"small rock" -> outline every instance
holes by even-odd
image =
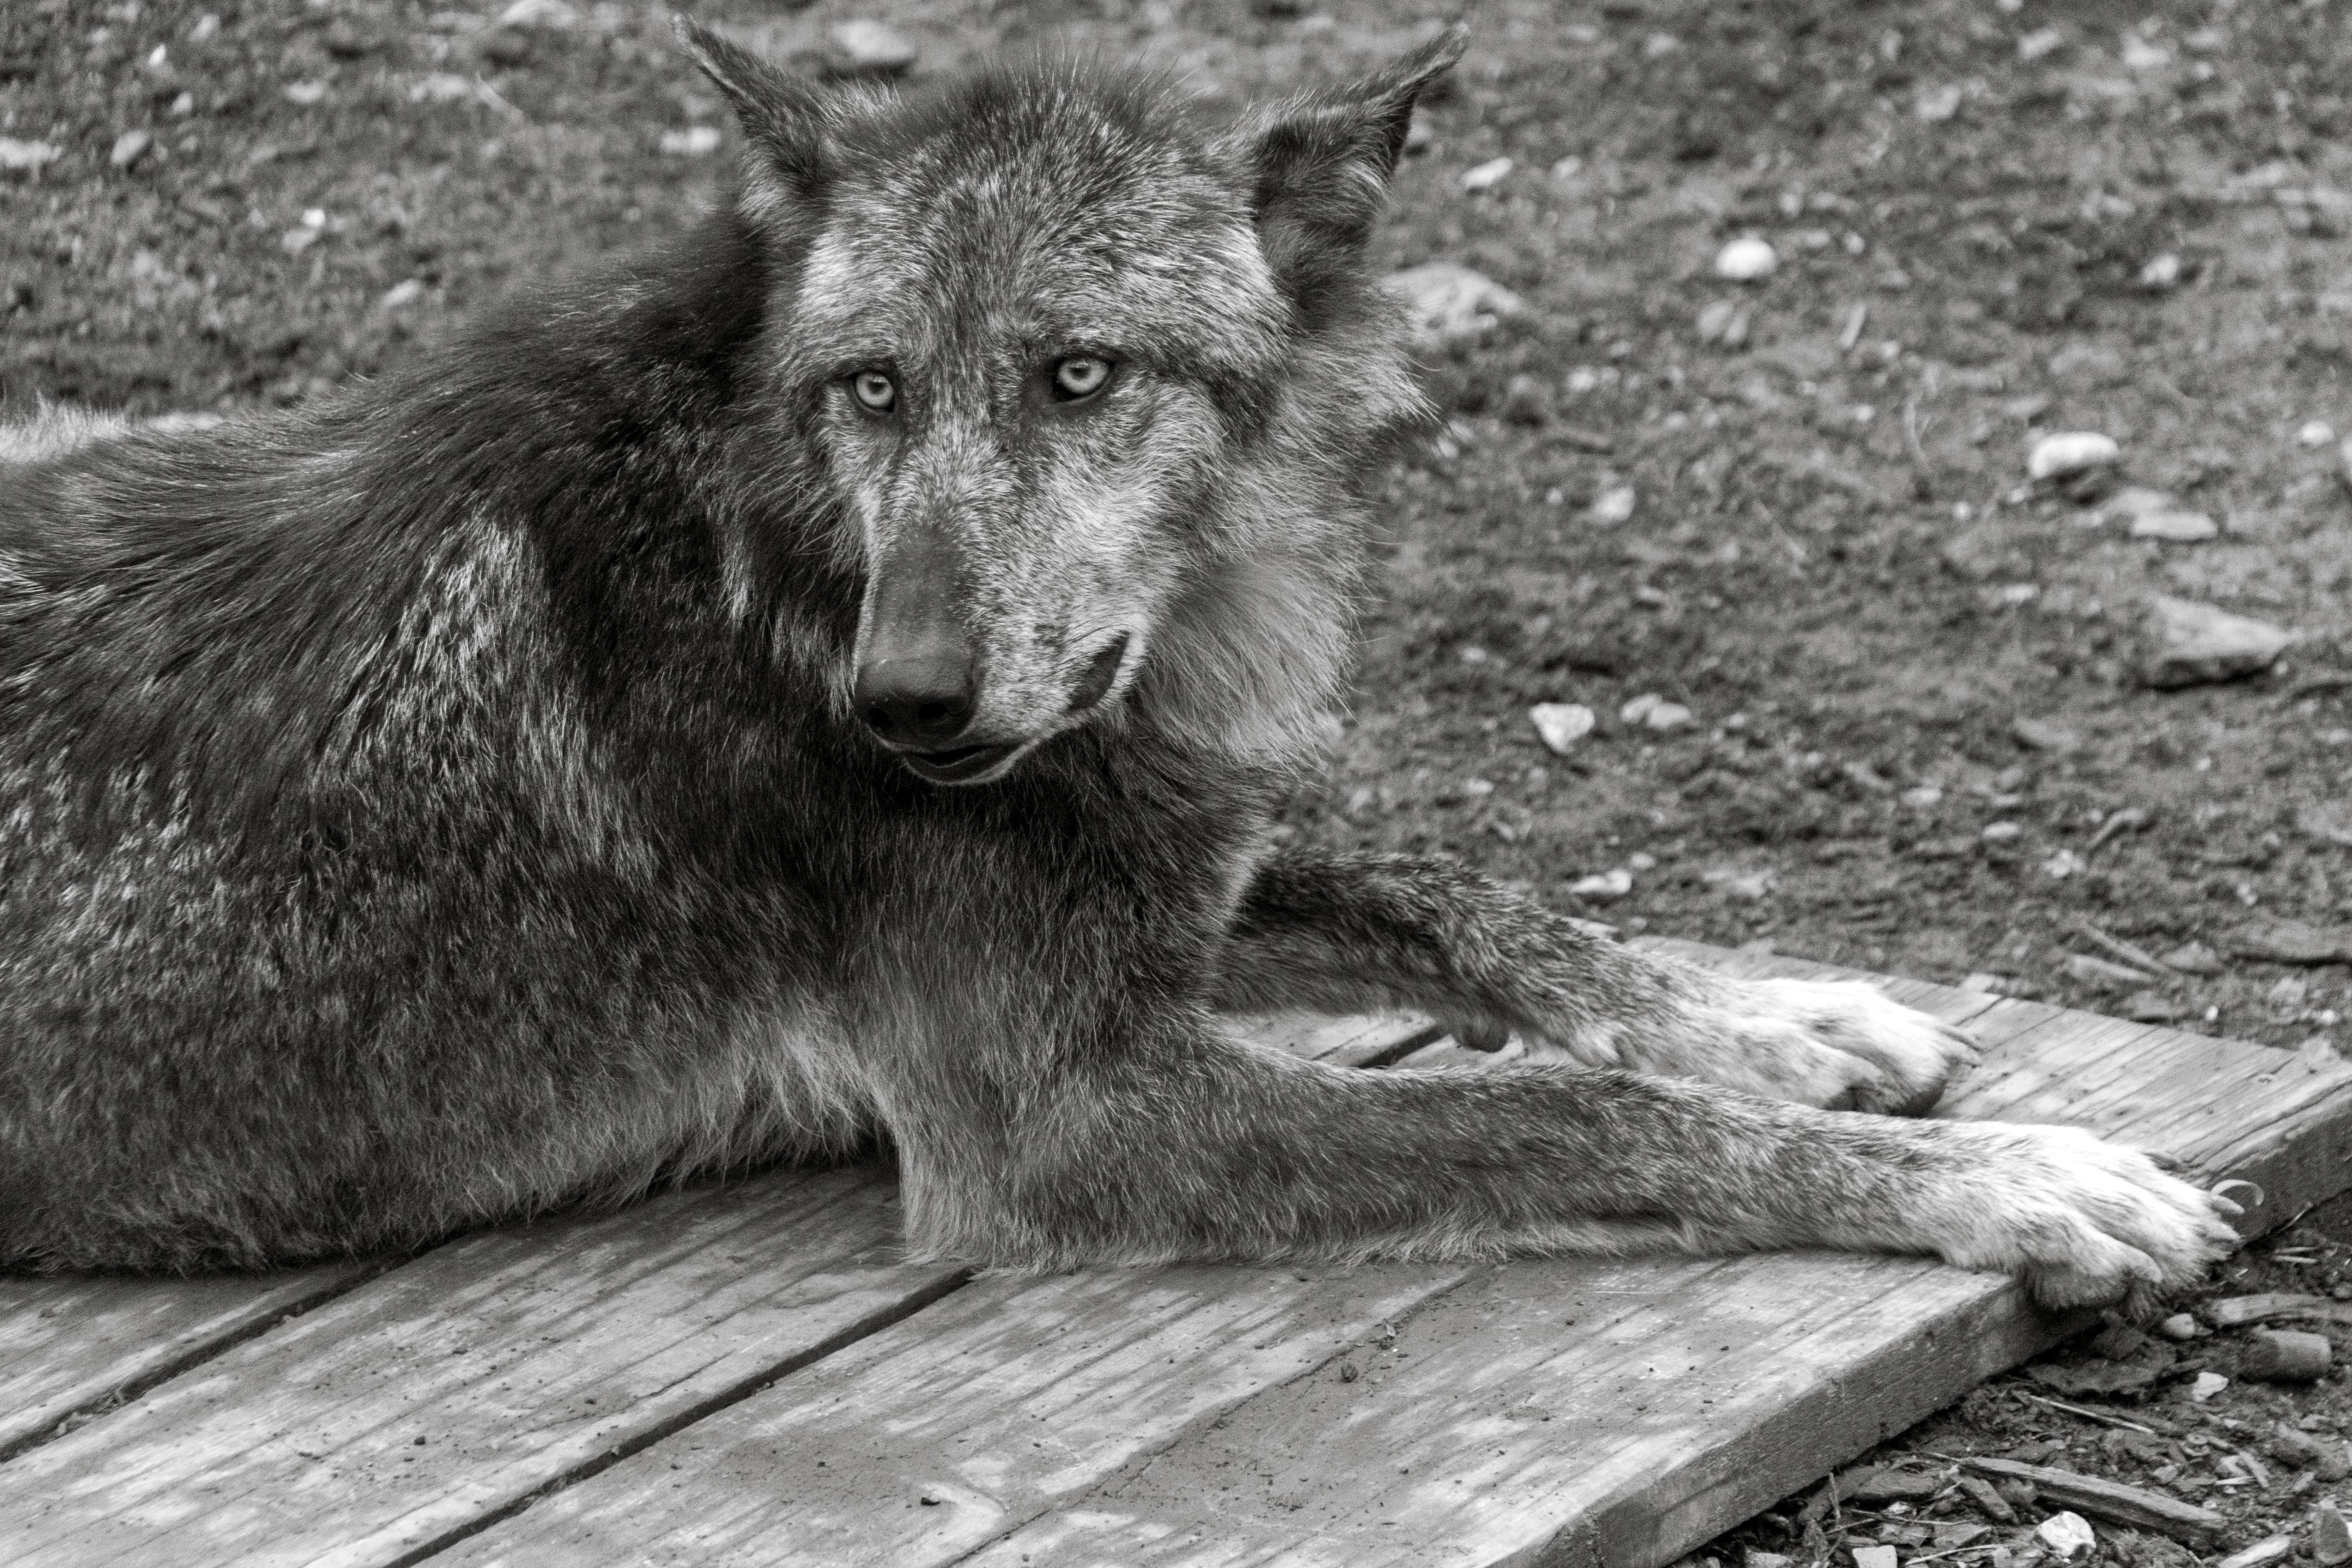
[[[2308,837],[2343,847],[2352,847],[2352,807],[2326,803],[2307,803],[2297,809],[2295,819],[2296,829]]]
[[[281,89],[281,95],[289,102],[301,107],[312,107],[324,103],[330,93],[329,83],[313,80],[289,83]]]
[[[2252,922],[2232,931],[2225,939],[2231,951],[2239,956],[2263,962],[2308,965],[2352,962],[2352,929],[2323,928],[2294,920],[2277,919]]]
[[[2184,1342],[2194,1340],[2198,1334],[2198,1325],[2193,1314],[2182,1312],[2168,1316],[2157,1325],[2157,1331],[2167,1339]]]
[[[1970,972],[1958,984],[1959,990],[1984,994],[2002,994],[2007,985],[2004,977],[1990,972]]]
[[[717,126],[694,125],[663,132],[659,140],[659,152],[670,156],[704,156],[717,150],[722,142],[722,134]]]
[[[2120,448],[2111,437],[2095,432],[2074,432],[2048,435],[2036,442],[2028,455],[2028,476],[2036,480],[2069,479],[2094,469],[2112,467],[2120,460]]]
[[[1792,1559],[1788,1555],[1763,1551],[1751,1547],[1747,1549],[1744,1558],[1744,1568],[1790,1568]]]
[[[1647,728],[1654,731],[1669,731],[1687,726],[1694,721],[1693,710],[1685,705],[1662,700],[1649,710],[1643,721]]]
[[[2209,977],[2223,973],[2226,966],[2220,955],[2211,948],[2201,942],[2190,941],[2158,956],[2168,968],[2183,974],[2199,977]]]
[[[1856,1568],[1897,1568],[1898,1555],[1897,1549],[1890,1544],[1853,1545],[1850,1552]]]
[[[1605,900],[1624,897],[1632,891],[1633,880],[1630,871],[1619,868],[1607,872],[1585,877],[1571,884],[1567,891],[1580,897]]]
[[[2188,1391],[2189,1400],[2200,1404],[2208,1403],[2228,1388],[2231,1380],[2227,1376],[2208,1371],[2199,1373]]]
[[[2313,420],[2301,426],[2296,439],[2306,447],[2323,447],[2334,443],[2336,438],[2335,429],[2325,421]]]
[[[2168,493],[2139,486],[2126,486],[2108,497],[2098,516],[2099,521],[2122,521],[2128,523],[2151,514],[2179,510],[2174,497]]]
[[[1616,486],[1602,491],[1595,500],[1588,514],[1591,521],[1600,526],[1613,527],[1623,523],[1631,519],[1636,508],[1637,499],[1635,490],[1630,486]]]
[[[2327,1458],[2327,1447],[2313,1436],[2284,1423],[2279,1423],[2265,1445],[2267,1453],[2285,1466],[2297,1470],[2314,1468]]]
[[[2016,822],[2004,820],[1989,824],[1982,829],[1979,837],[1985,843],[1997,845],[2014,842],[2022,836],[2022,826]]]
[[[1418,347],[1440,349],[1482,342],[1503,321],[1525,315],[1527,308],[1521,298],[1474,269],[1447,262],[1432,262],[1391,275],[1385,281],[1388,288],[1404,300]]]
[[[497,16],[495,25],[503,27],[541,27],[561,31],[578,26],[580,20],[579,13],[565,0],[514,0]]]
[[[2063,48],[2066,41],[2066,34],[2058,27],[2045,27],[2020,36],[2017,46],[2019,58],[2022,63],[2033,63]]]
[[[2217,537],[2221,530],[2213,519],[2203,513],[2186,511],[2155,511],[2139,516],[2131,522],[2130,531],[2131,537],[2177,542],[2202,542]]]
[[[2308,1543],[2314,1560],[2328,1568],[2352,1561],[2352,1530],[2333,1500],[2322,1500],[2312,1510]]]
[[[140,129],[122,132],[114,142],[109,155],[110,165],[118,169],[128,169],[145,154],[152,143],[152,134]]]
[[[0,137],[0,171],[21,174],[35,174],[62,155],[59,148],[45,142]]]
[[[2270,1537],[2219,1561],[2213,1568],[2263,1568],[2290,1555],[2295,1543],[2291,1536],[2282,1534]]]
[[[1730,241],[1718,252],[1714,268],[1717,276],[1734,281],[1748,282],[1760,281],[1771,276],[1778,269],[1779,258],[1773,247],[1759,237],[1747,236]]]
[[[1932,124],[1944,123],[1953,119],[1960,108],[1963,95],[1962,89],[1957,84],[1948,84],[1927,89],[1915,101],[1915,114],[1921,122]]]
[[[1461,177],[1462,189],[1474,194],[1490,190],[1509,175],[1515,166],[1515,161],[1507,155],[1479,164],[1465,172]]]
[[[1586,705],[1569,703],[1540,703],[1529,709],[1529,718],[1545,746],[1556,754],[1569,755],[1577,742],[1591,732],[1597,723],[1597,714]]]
[[[2168,252],[2154,257],[2140,270],[2137,279],[2141,287],[2156,292],[2169,289],[2178,283],[2182,272],[2182,262],[2178,255]]]
[[[2265,622],[2225,612],[2209,605],[2157,595],[2151,600],[2140,679],[2148,686],[2165,689],[2224,681],[2268,668],[2292,642],[2290,633]]]
[[[1620,709],[1619,719],[1628,724],[1641,724],[1646,721],[1650,713],[1664,700],[1660,694],[1651,692],[1638,695],[1625,702]]]
[[[2326,1375],[2332,1363],[2332,1343],[2322,1334],[2289,1330],[2257,1330],[2250,1337],[2240,1363],[2242,1374],[2260,1381],[2284,1384],[2310,1384]]]
[[[1696,323],[1697,336],[1702,344],[1736,350],[1745,345],[1750,330],[1750,313],[1744,303],[1730,300],[1717,300],[1701,310]]]
[[[2073,1511],[2060,1511],[2042,1521],[2035,1529],[2035,1537],[2063,1563],[2087,1556],[2097,1547],[2097,1538],[2089,1522]]]
[[[2123,1015],[2131,1021],[2152,1024],[2169,1024],[2179,1021],[2189,1011],[2185,1006],[2153,990],[2134,991],[2123,1003]]]
[[[896,77],[908,71],[918,60],[919,51],[906,37],[886,23],[872,18],[856,18],[836,24],[828,34],[834,50],[825,62],[833,74],[842,77]]]
[[[422,279],[413,278],[404,280],[383,292],[377,301],[379,308],[385,310],[397,310],[413,303],[424,296],[427,287]]]
[[[2019,717],[2012,721],[2011,732],[2018,741],[2032,749],[2054,752],[2072,752],[2080,746],[2080,737],[2076,732],[2055,723],[2026,717]]]
[[[1850,1500],[1868,1504],[1881,1504],[1896,1501],[1917,1503],[1931,1500],[1942,1490],[1944,1483],[1937,1475],[1885,1467],[1868,1467],[1839,1478],[1838,1495],[1841,1501]]]
[[[372,52],[377,42],[349,18],[339,16],[331,21],[320,37],[321,45],[331,56],[346,60],[361,58]]]

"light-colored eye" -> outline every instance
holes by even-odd
[[[1112,367],[1108,361],[1093,356],[1074,356],[1059,360],[1054,369],[1053,384],[1055,395],[1063,401],[1082,401],[1100,392],[1110,377]]]
[[[894,408],[897,395],[896,385],[890,377],[877,371],[868,370],[856,373],[851,379],[853,394],[863,407],[871,413],[879,414],[888,413]]]

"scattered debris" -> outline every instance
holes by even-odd
[[[2322,928],[2307,922],[2286,919],[2270,919],[2242,925],[2224,937],[2230,951],[2239,956],[2258,961],[2306,966],[2352,962],[2352,928]]]
[[[2218,1328],[2242,1327],[2283,1318],[2321,1319],[2352,1324],[2352,1304],[2306,1293],[2266,1292],[2221,1299],[2206,1304],[2205,1316]]]
[[[2157,1331],[2168,1339],[2183,1342],[2194,1340],[2198,1335],[2198,1324],[2194,1315],[2185,1312],[2173,1314],[2162,1320],[2157,1326]]]
[[[2284,1384],[2308,1384],[2325,1376],[2332,1365],[2333,1346],[2325,1335],[2294,1330],[2257,1330],[2250,1338],[2239,1367],[2244,1376],[2264,1382]]]
[[[722,144],[722,134],[717,126],[698,124],[681,129],[664,131],[659,137],[659,149],[667,156],[703,156],[714,152]]]
[[[2078,748],[2082,740],[2076,731],[2050,721],[2025,717],[2018,717],[2011,721],[2011,734],[2021,743],[2034,750],[2063,753]]]
[[[2291,1536],[2282,1534],[2272,1536],[2221,1560],[2214,1568],[2263,1568],[2291,1555],[2294,1542]]]
[[[2212,605],[2158,595],[2151,599],[2140,678],[2147,686],[2166,689],[2224,681],[2267,669],[2293,640],[2288,633],[2265,622],[2220,610]]]
[[[2137,277],[2140,286],[2153,292],[2158,292],[2171,289],[2179,281],[2183,270],[2181,259],[2176,253],[2165,252],[2158,254],[2143,266]]]
[[[117,169],[128,169],[137,163],[148,151],[152,143],[152,134],[142,129],[123,132],[114,142],[109,155],[109,164]]]
[[[1897,1568],[1898,1553],[1895,1546],[1883,1544],[1868,1545],[1856,1544],[1851,1548],[1850,1552],[1855,1568]]]
[[[1719,252],[1713,266],[1717,276],[1734,281],[1753,282],[1768,279],[1778,269],[1779,257],[1771,245],[1759,237],[1747,236],[1729,241]]]
[[[1597,722],[1597,714],[1586,705],[1569,703],[1538,703],[1530,708],[1528,715],[1544,745],[1556,755],[1569,755],[1577,742],[1591,732]]]
[[[1635,490],[1631,486],[1616,486],[1602,491],[1594,500],[1588,514],[1596,524],[1613,527],[1629,521],[1636,509],[1637,498]]]
[[[1623,897],[1632,892],[1633,879],[1630,870],[1616,868],[1607,872],[1586,876],[1572,883],[1568,889],[1570,894],[1584,898],[1607,900]]]
[[[2209,978],[2225,973],[2226,966],[2218,953],[2206,944],[2191,940],[2170,950],[2160,957],[2165,968],[2188,976]]]
[[[2106,435],[2092,432],[2074,432],[2048,435],[2037,441],[2029,453],[2027,468],[2030,478],[2036,480],[2065,479],[2096,469],[2114,467],[2120,459],[2119,445]]]
[[[2208,1371],[2199,1373],[2189,1387],[2189,1395],[2192,1403],[2202,1404],[2208,1403],[2229,1387],[2231,1380],[2225,1375]]]
[[[1999,1458],[1972,1457],[1961,1460],[1966,1468],[1986,1476],[2029,1482],[2042,1498],[2073,1510],[2131,1527],[2155,1530],[2194,1545],[2221,1530],[2227,1521],[2219,1513],[2151,1490],[2060,1468]]]
[[[2325,421],[2314,420],[2303,425],[2297,434],[2298,443],[2307,447],[2324,447],[2335,442],[2336,437],[2334,428]]]
[[[1731,300],[1717,300],[1702,309],[1696,321],[1696,335],[1702,344],[1737,351],[1747,343],[1750,330],[1750,312],[1746,303]]]
[[[1958,1487],[1980,1510],[1999,1523],[2013,1525],[2019,1518],[2011,1505],[1989,1481],[1978,1477],[1964,1475],[1958,1479]]]
[[[1619,717],[1624,723],[1642,725],[1651,730],[1664,731],[1680,728],[1691,723],[1694,714],[1686,705],[1668,701],[1655,692],[1640,694],[1626,702],[1620,710]]]
[[[2158,974],[2164,973],[2168,967],[2164,963],[2136,945],[2111,935],[2088,920],[2077,918],[2074,929],[2084,937],[2121,963]]]

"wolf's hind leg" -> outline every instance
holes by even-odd
[[[1534,1058],[1696,1079],[1816,1107],[1915,1114],[1932,1107],[1951,1078],[1974,1059],[1965,1035],[1860,983],[1733,979],[1597,937],[1530,900],[1452,865],[1423,858],[1298,850],[1279,852],[1261,866],[1238,910],[1223,959],[1221,1002],[1238,1006],[1318,1005],[1339,1011],[1407,1007],[1433,1013],[1470,1043],[1497,1043],[1510,1031],[1528,1037]]]

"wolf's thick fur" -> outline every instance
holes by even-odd
[[[200,1268],[386,1247],[690,1172],[895,1144],[914,1247],[992,1263],[1822,1245],[1916,1251],[2023,1272],[2057,1301],[2180,1283],[2231,1243],[2223,1203],[2080,1132],[1897,1120],[1930,1103],[1966,1053],[1951,1032],[1862,986],[1736,982],[1614,946],[1442,863],[1268,848],[1265,825],[1340,688],[1361,559],[1357,488],[1384,434],[1419,409],[1360,250],[1419,89],[1459,52],[1453,34],[1362,83],[1206,130],[1154,84],[1058,66],[999,70],[896,96],[819,93],[702,32],[688,45],[738,108],[751,148],[739,195],[671,250],[503,314],[418,371],[302,414],[195,435],[20,432],[0,487],[0,1259],[17,1268]],[[1339,1070],[1242,1045],[1218,1031],[1217,1005],[1407,1005],[1540,1039],[1547,1061],[1481,1073]]]

